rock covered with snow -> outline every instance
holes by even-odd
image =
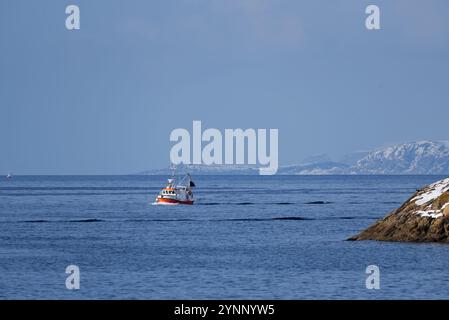
[[[367,229],[348,240],[371,240],[394,241],[425,242],[449,242],[449,178],[448,178],[432,184],[417,192],[406,202],[399,208],[384,218],[378,221]]]

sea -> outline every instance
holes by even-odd
[[[422,244],[347,240],[402,204],[419,188],[445,177],[441,176],[194,176],[196,204],[192,206],[159,206],[151,204],[166,181],[166,176],[18,176],[0,181],[0,299],[449,299],[449,245],[434,243]],[[66,288],[67,266],[76,266],[79,270],[79,289]],[[378,273],[372,274],[369,266],[377,266]],[[372,286],[373,274],[378,281],[378,286]]]

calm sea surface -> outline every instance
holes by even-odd
[[[19,176],[10,181],[0,180],[0,298],[11,299],[244,299],[449,299],[449,245],[344,241],[368,226],[407,200],[416,189],[442,178],[436,176],[195,176],[197,203],[193,206],[155,206],[151,204],[166,178],[161,176]],[[79,266],[81,273],[81,290],[71,291],[65,288],[65,267],[73,264]],[[380,267],[381,290],[367,290],[365,268],[373,264]]]

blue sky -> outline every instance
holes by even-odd
[[[312,154],[327,153],[336,158],[346,153],[398,142],[428,139],[448,140],[449,98],[449,1],[368,1],[204,0],[132,1],[108,0],[38,1],[2,0],[0,6],[0,172],[20,174],[120,174],[167,166],[169,162],[170,132],[176,128],[191,128],[193,120],[201,120],[206,128],[279,128],[279,164],[292,164]],[[365,6],[376,3],[381,9],[381,31],[368,31],[365,27]],[[65,29],[65,6],[77,4],[81,11],[81,30],[69,31]]]

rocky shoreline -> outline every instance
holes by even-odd
[[[348,239],[353,241],[364,240],[394,241],[407,242],[438,242],[449,243],[449,178],[448,178],[432,184],[418,191],[407,201],[402,206],[391,213],[384,218],[378,221],[360,233]]]

